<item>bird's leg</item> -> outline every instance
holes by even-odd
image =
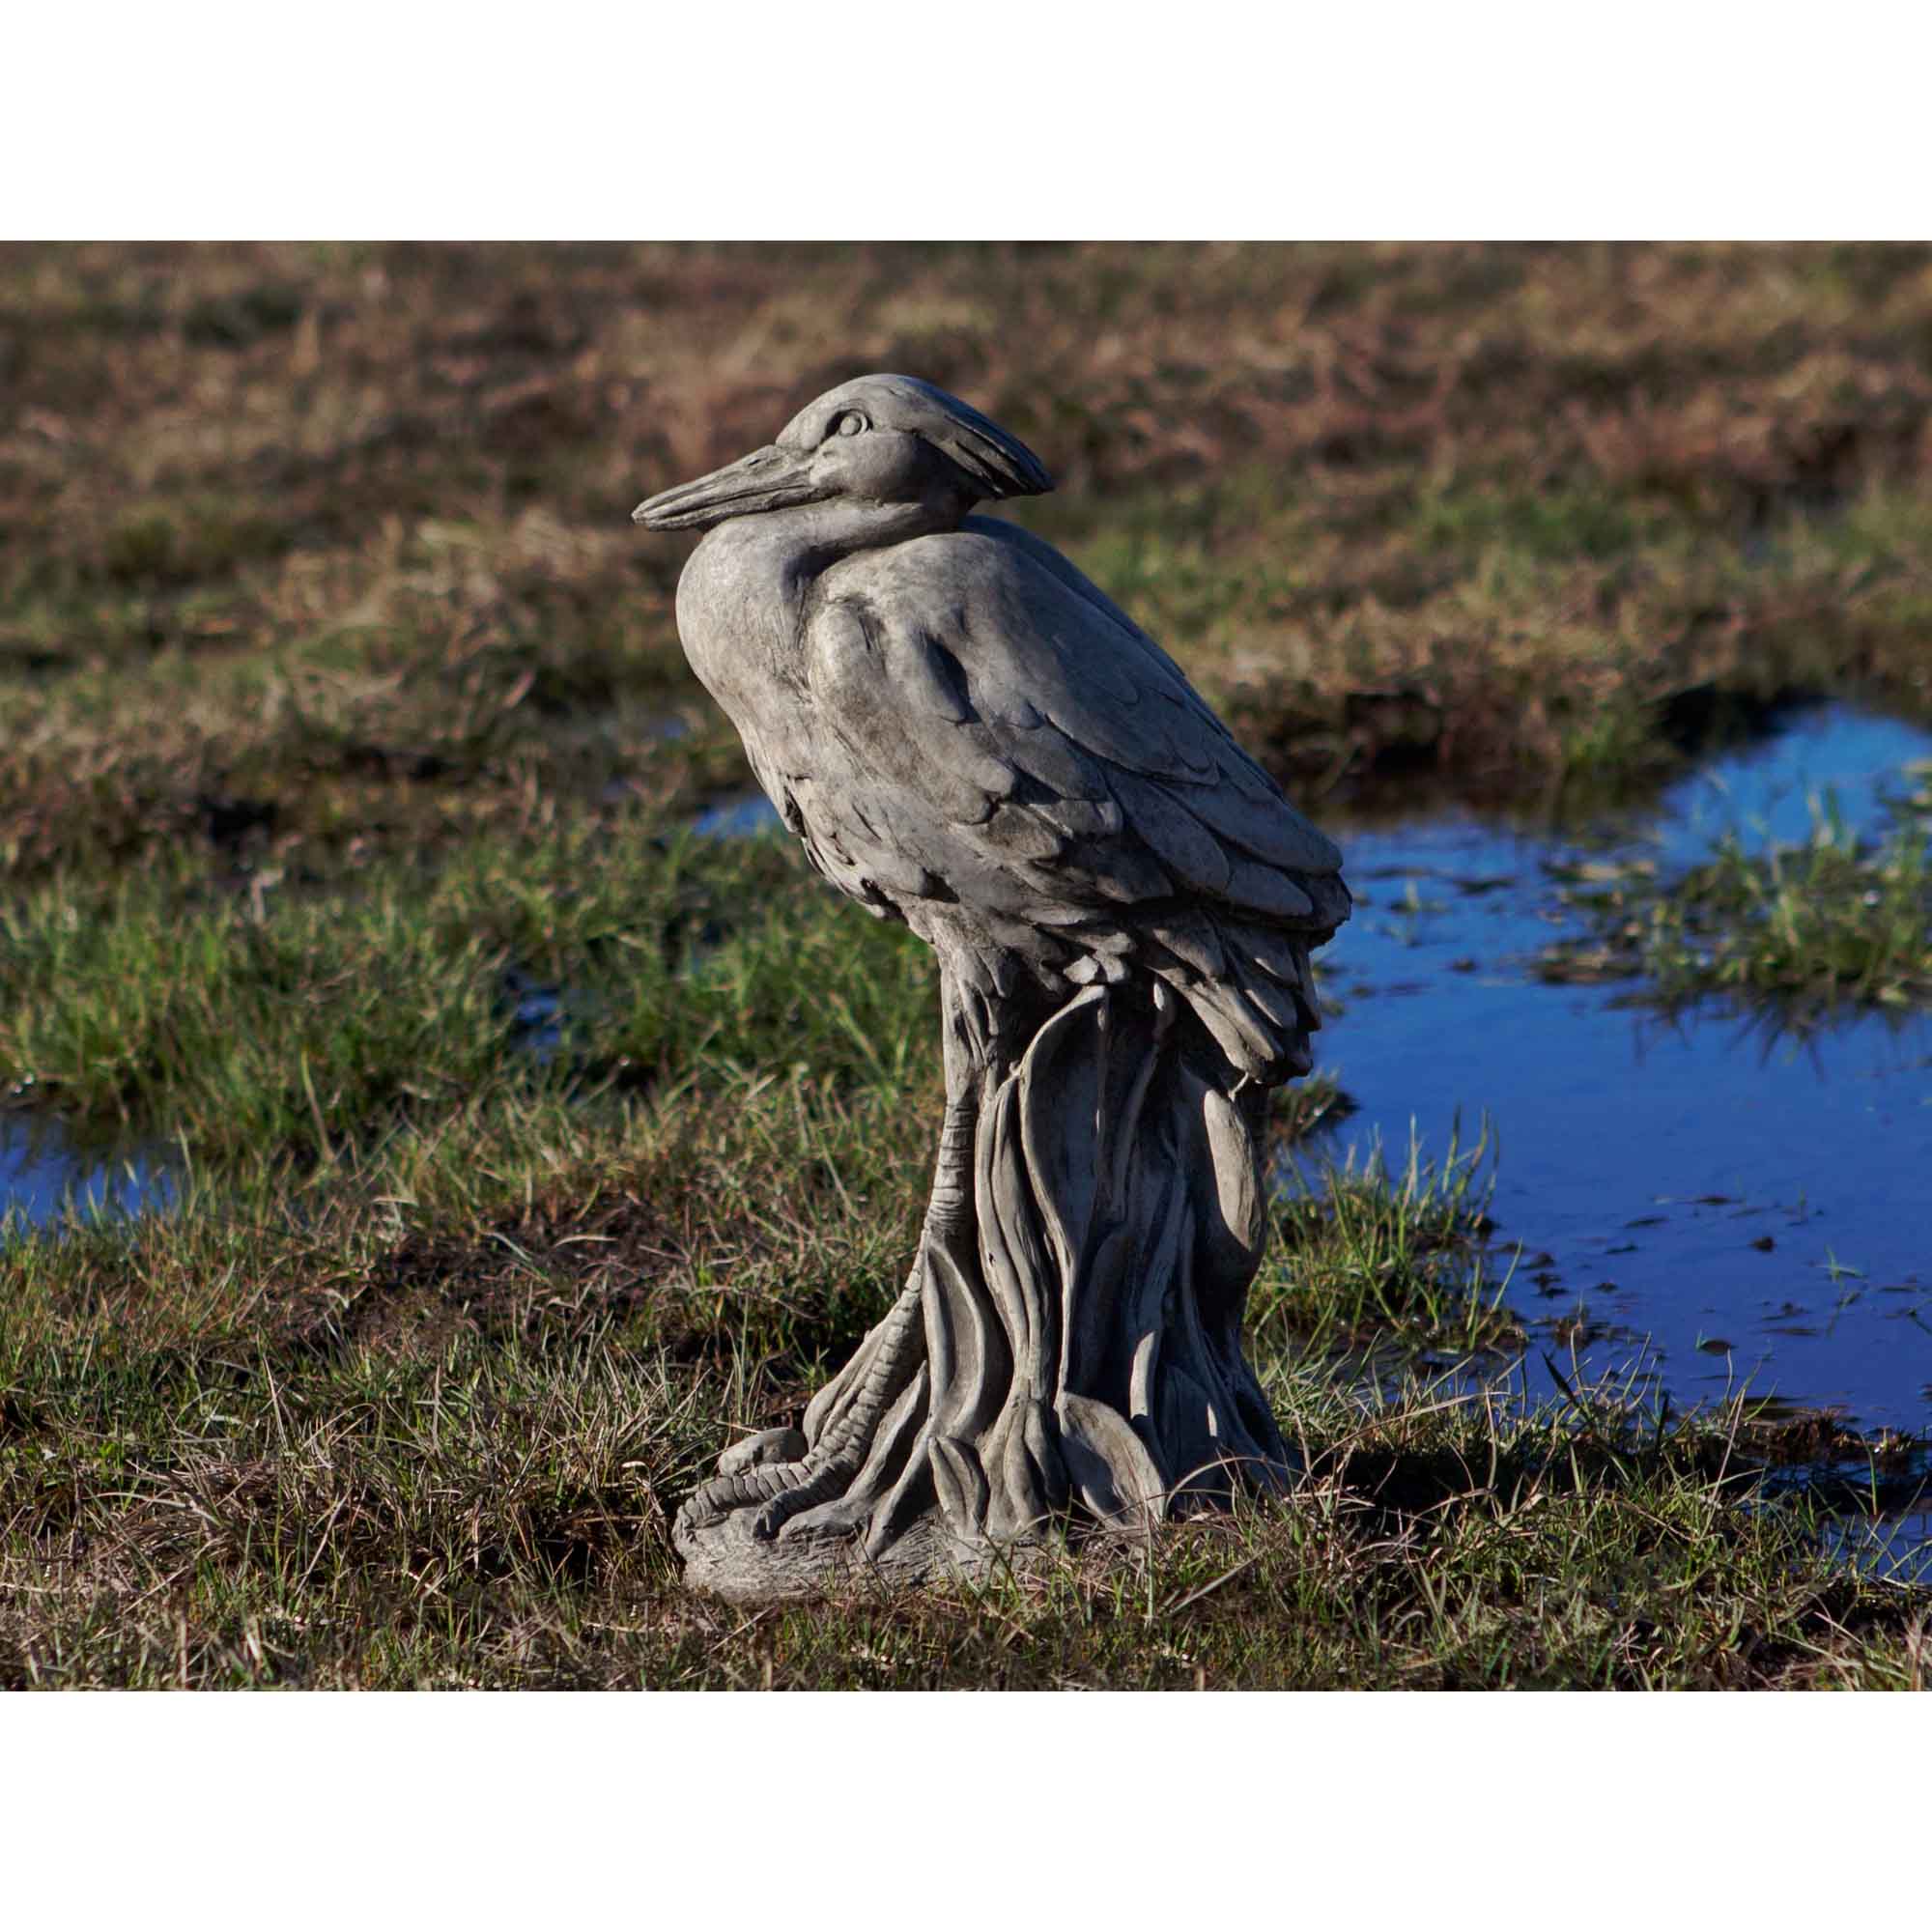
[[[949,998],[946,1044],[947,1100],[933,1184],[910,1278],[887,1317],[872,1329],[848,1363],[810,1405],[805,1420],[805,1455],[746,1467],[737,1459],[690,1497],[679,1514],[687,1527],[701,1528],[742,1509],[756,1509],[752,1534],[763,1541],[774,1538],[810,1511],[813,1521],[797,1527],[826,1533],[854,1528],[881,1498],[895,1473],[888,1468],[853,1494],[854,1480],[867,1472],[875,1437],[926,1361],[927,1344],[922,1299],[935,1250],[972,1236],[974,1146],[978,1113],[976,1073],[971,1040],[953,1023],[956,1004]]]
[[[956,991],[949,984],[942,993],[945,1021],[943,1042],[946,1099],[933,1183],[922,1230],[919,1262],[923,1262],[932,1246],[955,1236],[971,1225],[973,1208],[975,1138],[979,1113],[979,1077],[984,1048],[978,1029]]]

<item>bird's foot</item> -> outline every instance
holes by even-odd
[[[809,1449],[803,1432],[793,1427],[782,1427],[759,1432],[729,1446],[718,1459],[717,1473],[720,1477],[735,1476],[749,1469],[766,1464],[803,1462]]]

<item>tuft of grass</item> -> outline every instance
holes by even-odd
[[[1858,837],[1828,808],[1813,803],[1813,835],[1802,844],[1751,846],[1736,833],[1726,833],[1709,859],[1666,880],[1647,865],[1602,867],[1608,877],[1565,891],[1565,898],[1589,918],[1591,932],[1546,948],[1537,964],[1540,976],[1551,981],[1643,978],[1646,996],[1669,1007],[1712,995],[1767,1007],[1788,1023],[1804,1024],[1846,1003],[1896,1009],[1932,1002],[1932,869],[1926,827],[1904,819],[1877,839]]]
[[[1321,1160],[1315,1180],[1285,1188],[1276,1209],[1276,1239],[1254,1291],[1251,1319],[1258,1332],[1280,1345],[1294,1339],[1315,1352],[1387,1349],[1455,1357],[1519,1351],[1524,1331],[1503,1305],[1509,1273],[1494,1274],[1488,1206],[1495,1181],[1488,1124],[1474,1146],[1463,1149],[1455,1130],[1440,1163],[1427,1159],[1413,1131],[1404,1167],[1393,1177],[1378,1142],[1358,1163],[1353,1148],[1343,1162]]]

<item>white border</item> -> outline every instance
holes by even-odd
[[[1229,1915],[1375,1927],[1508,1917],[1590,1930],[1765,1911],[1780,1926],[1852,1913],[1861,1924],[1922,1918],[1922,1706],[1911,1698],[1788,1696],[1080,1695],[1000,1696],[70,1696],[10,1700],[1,1796],[14,1922],[95,1924],[180,1905],[212,1924],[530,1924],[605,1906],[624,1923],[742,1926],[894,1923],[928,1928],[1094,1924],[1219,1925]]]
[[[715,5],[675,17],[634,0],[631,8],[349,5],[286,14],[238,7],[37,9],[10,21],[0,101],[0,235],[38,236],[1697,236],[1925,235],[1925,29],[1897,7],[1417,7],[1131,10]],[[1776,1923],[1848,1908],[1863,1921],[1918,1899],[1924,1761],[1918,1705],[1876,1698],[1060,1697],[857,1698],[56,1698],[8,1701],[0,1803],[18,1922],[86,1922],[180,1899],[214,1922],[517,1919],[606,1902],[629,1919],[756,1924],[910,1916],[923,1927],[1042,1918],[1182,1922],[1242,1909],[1371,1925],[1504,1912],[1587,1927],[1773,1908]]]
[[[14,10],[0,90],[0,234],[17,237],[705,238],[1715,236],[1924,235],[1932,218],[1924,101],[1932,15],[1860,0],[1828,9],[1629,0],[1609,10],[1518,4],[1195,5],[1183,10],[980,0],[952,8],[711,0],[674,12],[658,5],[341,4],[295,11],[189,4]]]

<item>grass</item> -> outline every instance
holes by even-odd
[[[1565,890],[1564,897],[1590,920],[1590,933],[1551,945],[1539,959],[1539,975],[1553,981],[1642,978],[1645,996],[1669,1008],[1706,997],[1728,998],[1800,1026],[1849,1005],[1899,1009],[1932,1004],[1932,859],[1928,858],[1928,829],[1914,800],[1901,805],[1891,828],[1875,838],[1857,835],[1827,806],[1813,803],[1813,833],[1803,844],[1752,844],[1735,831],[1724,834],[1708,859],[1665,879],[1646,861],[1588,867],[1602,876]]]
[[[1072,1551],[984,1586],[742,1614],[678,1589],[663,1521],[733,1404],[729,1378],[594,1328],[565,1346],[458,1339],[419,1351],[14,1353],[1,1453],[10,1530],[0,1564],[0,1677],[12,1685],[451,1687],[1705,1687],[1925,1688],[1929,1599],[1906,1586],[1831,1567],[1817,1555],[1804,1512],[1743,1508],[1750,1481],[1719,1423],[1654,1436],[1605,1405],[1580,1433],[1570,1418],[1520,1418],[1417,1387],[1381,1406],[1305,1370],[1276,1378],[1275,1397],[1312,1464],[1293,1505],[1181,1527],[1153,1544]]]
[[[706,841],[683,828],[751,778],[675,645],[677,552],[626,524],[641,495],[764,440],[801,400],[856,367],[906,367],[961,390],[1035,443],[1065,486],[1024,511],[1152,628],[1303,796],[1398,802],[1418,782],[1557,803],[1652,783],[1697,747],[1796,690],[1856,690],[1925,715],[1932,253],[1919,249],[84,247],[0,250],[0,1095],[90,1151],[159,1149],[178,1175],[169,1214],[0,1231],[0,1681],[12,1685],[1923,1685],[1932,1597],[1831,1560],[1817,1499],[1783,1483],[1788,1456],[1744,1409],[1666,1421],[1607,1388],[1525,1412],[1435,1368],[1520,1344],[1471,1151],[1316,1174],[1280,1202],[1251,1347],[1309,1474],[1293,1505],[1179,1528],[1151,1547],[1076,1548],[989,1587],[740,1616],[678,1588],[666,1515],[734,1433],[788,1419],[896,1292],[922,1212],[940,1096],[932,964],[919,945],[829,895],[782,841]],[[1303,1161],[1349,1098],[1327,1078],[1282,1095],[1274,1131]]]
[[[0,1680],[14,1685],[1874,1684],[1923,1682],[1925,1593],[1830,1563],[1804,1496],[1747,1507],[1768,1455],[1723,1416],[1663,1426],[1605,1393],[1576,1413],[1518,1408],[1427,1379],[1429,1362],[1510,1345],[1515,1331],[1487,1256],[1482,1149],[1334,1173],[1284,1200],[1254,1308],[1257,1362],[1310,1471],[1294,1505],[1180,1530],[1152,1549],[1076,1549],[985,1589],[729,1616],[678,1588],[666,1517],[733,1434],[785,1418],[891,1300],[915,1233],[939,1090],[925,954],[823,892],[781,842],[653,841],[617,831],[478,848],[425,882],[372,866],[325,899],[245,894],[204,903],[191,871],[113,885],[112,917],[71,920],[43,896],[6,952],[23,980],[6,1003],[50,1041],[121,1041],[118,1057],[35,1055],[71,1113],[180,1144],[185,1198],[172,1215],[7,1235],[0,1260]],[[535,1052],[497,988],[507,960],[570,994],[554,1050]],[[1379,1394],[1337,1363],[1369,1350],[1382,1366]]]
[[[0,1064],[14,1082],[73,1122],[186,1138],[199,1157],[224,1159],[273,1147],[299,1163],[350,1151],[501,1094],[563,1096],[612,1086],[638,1090],[668,1077],[722,1037],[734,1067],[777,1077],[808,1065],[826,1077],[904,1075],[908,1040],[933,1034],[931,966],[910,935],[867,922],[838,922],[776,841],[707,843],[621,818],[606,825],[474,838],[438,868],[387,858],[335,880],[250,877],[241,890],[211,889],[192,859],[84,884],[71,875],[25,893],[0,919]],[[529,1018],[519,1010],[531,988],[555,990],[561,1052],[528,1052]]]
[[[1293,1336],[1316,1351],[1402,1350],[1418,1355],[1461,1359],[1519,1350],[1524,1331],[1504,1305],[1509,1270],[1498,1276],[1486,1238],[1493,1227],[1486,1210],[1494,1183],[1487,1134],[1465,1150],[1454,1129],[1440,1165],[1428,1159],[1413,1133],[1404,1169],[1394,1177],[1378,1145],[1360,1162],[1320,1161],[1312,1181],[1286,1189],[1277,1223],[1278,1243],[1254,1293],[1251,1319],[1259,1334],[1284,1340]]]
[[[907,367],[961,390],[1038,445],[1064,487],[1019,509],[1157,632],[1284,777],[1307,793],[1384,794],[1425,773],[1477,795],[1572,799],[1654,782],[1694,747],[1793,692],[1855,687],[1921,716],[1932,709],[1922,639],[1932,602],[1925,497],[1932,254],[1922,248],[1142,247],[89,247],[8,246],[0,429],[0,877],[140,867],[185,841],[216,866],[250,857],[325,868],[381,850],[422,852],[549,810],[592,813],[614,793],[680,813],[749,781],[676,648],[671,600],[681,549],[633,531],[625,513],[647,491],[755,445],[811,393],[858,366]]]

